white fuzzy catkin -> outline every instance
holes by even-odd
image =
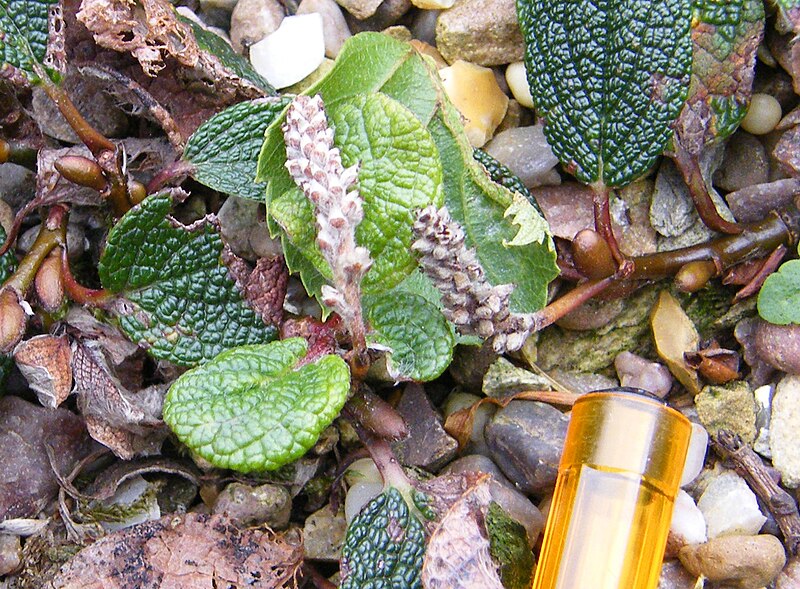
[[[344,168],[338,148],[334,147],[333,130],[329,127],[322,99],[318,95],[313,97],[301,96],[294,98],[287,111],[286,122],[282,127],[287,151],[286,167],[294,180],[314,206],[317,226],[317,243],[333,274],[333,286],[322,286],[323,303],[339,314],[356,340],[358,331],[363,334],[363,319],[361,314],[360,283],[372,263],[368,250],[355,244],[355,229],[363,218],[363,201],[356,187],[358,165]]]
[[[446,208],[437,209],[432,205],[420,211],[413,228],[415,240],[411,248],[421,255],[420,264],[440,292],[446,317],[454,323],[462,334],[473,334],[486,339],[492,338],[493,348],[499,353],[516,350],[522,347],[533,325],[532,316],[510,313],[509,299],[514,287],[510,284],[491,286],[488,281],[473,249],[466,249],[464,231],[458,223],[452,220]]]

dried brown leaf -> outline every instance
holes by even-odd
[[[85,419],[91,437],[110,448],[116,455],[125,460],[158,453],[168,430],[160,417],[166,387],[162,385],[154,386],[134,392],[126,390],[112,372],[98,344],[90,339],[74,343],[72,365],[79,408]]]
[[[449,589],[455,587],[463,589],[503,589],[496,564],[491,559],[490,546],[484,520],[492,499],[488,481],[484,479],[467,491],[448,511],[431,537],[425,555],[422,572],[423,587],[427,589]]]
[[[675,377],[693,396],[700,392],[699,379],[696,372],[685,361],[685,354],[697,351],[700,339],[694,324],[674,297],[666,291],[661,291],[651,314],[650,321],[654,340],[657,352]]]
[[[66,336],[39,335],[24,341],[17,345],[14,351],[13,356],[17,366],[43,406],[53,408],[57,407],[69,396],[72,386],[71,353],[70,344]]]
[[[303,554],[302,542],[296,533],[278,534],[256,529],[240,531],[226,517],[190,513],[182,516],[168,516],[123,530],[104,537],[80,552],[63,567],[52,583],[53,589],[209,589],[216,587],[267,589],[293,587]]]

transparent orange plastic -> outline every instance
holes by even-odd
[[[675,497],[677,493],[691,434],[691,425],[685,417],[654,399],[620,389],[613,392],[592,393],[579,398],[573,408],[533,589],[653,589],[657,587]]]

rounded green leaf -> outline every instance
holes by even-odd
[[[768,322],[779,325],[800,324],[800,260],[793,260],[785,263],[780,267],[779,271],[769,276],[764,283],[759,293],[757,306],[759,315]]]
[[[350,391],[350,374],[346,364],[339,356],[327,355],[311,363],[298,367],[298,363],[307,353],[307,342],[300,338],[293,338],[269,344],[244,346],[224,352],[206,364],[185,373],[171,386],[164,405],[164,419],[180,440],[199,455],[216,466],[244,472],[274,470],[300,457],[312,447],[321,433],[339,413]]]
[[[392,351],[387,352],[387,367],[390,375],[397,380],[429,381],[439,376],[447,367],[452,359],[455,337],[452,329],[444,316],[437,306],[419,295],[395,291],[369,298],[366,302],[368,320],[373,331],[369,336],[372,341],[387,347]]]

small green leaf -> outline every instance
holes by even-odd
[[[272,95],[276,94],[275,90],[264,77],[255,70],[247,59],[235,52],[229,43],[213,32],[208,30],[197,23],[179,14],[178,19],[191,28],[200,49],[217,57],[222,65],[230,70],[237,76],[252,83],[266,93]]]
[[[198,454],[216,466],[245,472],[273,470],[299,458],[315,444],[320,434],[336,417],[344,404],[350,389],[350,374],[346,363],[338,356],[326,355],[311,363],[297,367],[298,362],[307,354],[307,342],[301,338],[292,338],[270,344],[243,346],[222,353],[207,363],[185,373],[173,383],[164,402],[164,419],[181,441]]]
[[[745,115],[751,94],[755,69],[756,52],[762,37],[764,25],[764,12],[762,0],[733,0],[723,3],[712,0],[693,0],[694,17],[692,26],[693,58],[692,75],[688,98],[675,125],[676,132],[675,141],[696,158],[706,144],[726,138],[736,129]]]
[[[192,366],[212,358],[224,350],[240,345],[270,341],[276,334],[275,327],[265,325],[262,319],[243,300],[221,259],[223,245],[220,237],[209,224],[193,231],[173,224],[167,216],[171,206],[171,200],[167,192],[150,197],[127,213],[109,233],[108,242],[99,263],[99,274],[102,286],[122,298],[115,307],[121,327],[130,338],[146,348],[154,357],[167,360],[182,366]]]
[[[387,352],[387,366],[390,376],[398,380],[429,381],[438,378],[451,362],[455,340],[453,331],[438,307],[419,295],[392,291],[380,295],[366,298],[364,302],[369,323],[373,331],[369,335],[370,341],[387,347],[392,351]]]
[[[194,166],[193,177],[202,184],[225,193],[260,201],[264,196],[265,184],[255,182],[258,155],[264,139],[264,132],[274,119],[289,103],[289,99],[281,97],[258,99],[237,104],[226,109],[204,122],[190,137],[184,150],[183,159]]]
[[[678,115],[686,97],[691,70],[692,49],[690,36],[691,0],[612,0],[601,2],[590,0],[516,0],[520,25],[526,45],[525,58],[530,88],[536,105],[546,120],[545,133],[554,153],[584,183],[602,182],[608,186],[624,186],[645,172],[662,152],[672,133],[670,126]]]
[[[442,172],[435,145],[428,132],[411,112],[398,102],[382,94],[371,94],[351,97],[326,105],[336,144],[341,150],[343,164],[347,167],[360,162],[358,189],[364,201],[364,218],[356,230],[356,241],[369,249],[373,263],[363,282],[364,292],[379,292],[392,288],[416,267],[416,261],[410,249],[415,211],[433,203],[441,204]],[[306,198],[294,187],[272,203],[270,212],[295,246],[303,252],[324,276],[330,275],[316,244],[316,234],[312,206],[301,202]]]
[[[757,304],[759,315],[768,322],[779,325],[800,324],[800,260],[791,260],[781,265],[778,271],[770,275],[765,281],[759,293]]]
[[[0,55],[2,59],[0,66],[0,74],[6,66],[11,66],[23,72],[31,82],[37,82],[39,78],[34,69],[36,63],[42,63],[46,55],[49,34],[48,27],[49,10],[56,0],[0,0]]]
[[[423,526],[411,512],[401,493],[396,488],[390,487],[366,505],[350,524],[343,544],[341,566],[341,589],[389,588],[422,589],[421,575],[425,548],[425,538]]]

